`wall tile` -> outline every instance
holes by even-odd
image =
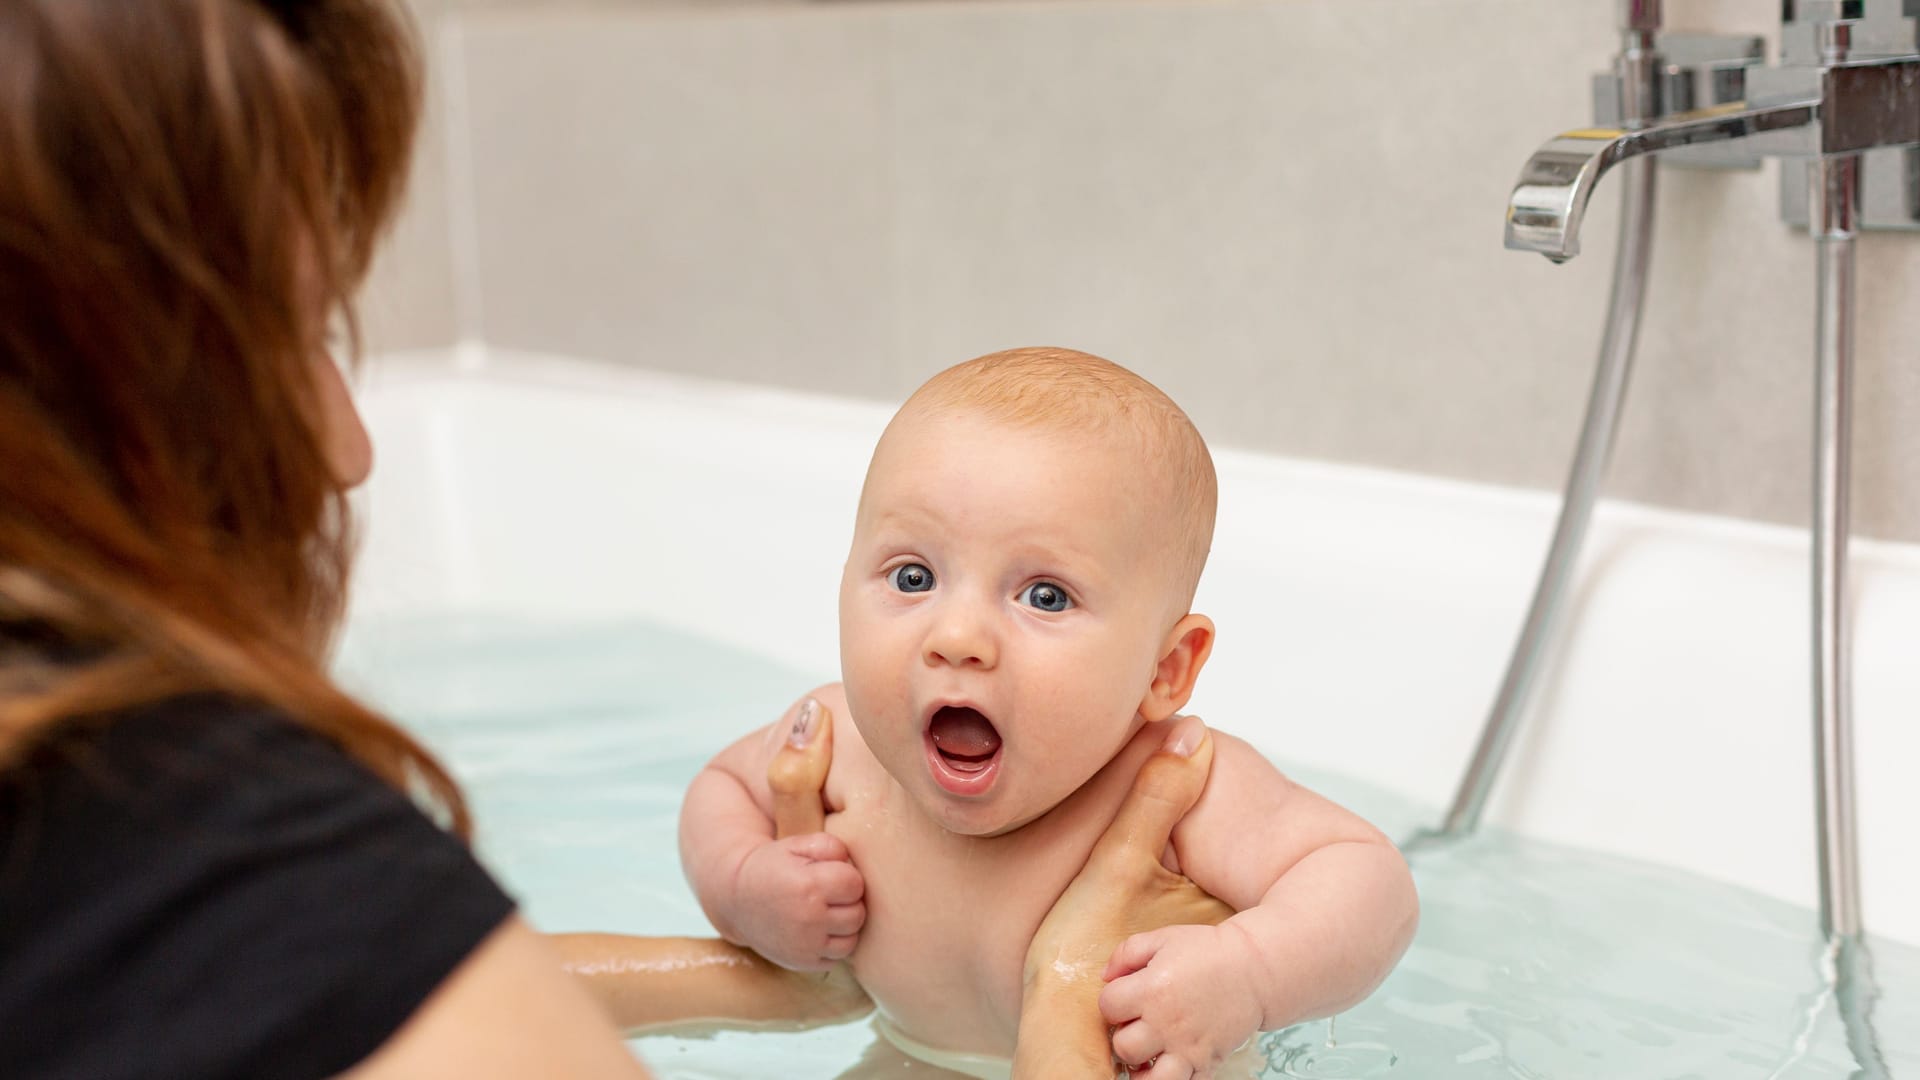
[[[1599,66],[1611,45],[1604,15],[1571,19],[1564,8],[1495,0],[1418,3],[1356,0],[1341,4],[1070,4],[900,13],[893,62],[902,250],[900,326],[903,359],[918,372],[999,345],[1044,340],[1102,350],[1164,384],[1216,442],[1530,484],[1557,479],[1585,384],[1611,243],[1609,215],[1595,215],[1586,258],[1561,269],[1501,249],[1504,195],[1527,152],[1551,132],[1587,120],[1584,68]]]
[[[1181,400],[1214,443],[1551,489],[1563,481],[1592,374],[1614,247],[1617,191],[1603,184],[1583,233],[1584,256],[1563,267],[1501,249],[1499,216],[1520,163],[1550,134],[1589,122],[1589,79],[1616,47],[1613,3],[1521,0],[1057,0],[1053,2],[832,5],[669,12],[509,7],[460,14],[470,71],[487,338],[499,344],[893,399],[941,366],[1010,344],[1049,342],[1092,349],[1135,367]],[[1641,348],[1608,493],[1651,503],[1785,522],[1805,521],[1810,493],[1812,248],[1778,221],[1776,163],[1754,173],[1662,170],[1653,276]],[[1863,238],[1855,520],[1864,534],[1920,540],[1920,396],[1903,344],[1920,334],[1920,235]],[[1671,0],[1670,26],[1774,35],[1776,0]]]
[[[877,20],[779,12],[690,16],[584,11],[554,14],[512,11],[466,16],[486,337],[491,343],[638,363],[675,371],[885,396],[895,390],[885,339],[890,300],[886,237],[887,164],[881,140]]]
[[[445,59],[440,50],[441,0],[411,0],[428,66],[425,107],[406,203],[370,273],[359,303],[368,350],[382,352],[446,347],[457,339],[454,261],[448,193],[447,120],[444,82],[439,78]]]

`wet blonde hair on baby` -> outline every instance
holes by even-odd
[[[1122,366],[1092,354],[1059,347],[1029,347],[996,352],[947,368],[920,387],[900,410],[901,417],[919,411],[972,410],[998,422],[1077,435],[1119,435],[1130,437],[1151,467],[1143,476],[1141,494],[1157,503],[1171,528],[1167,531],[1169,568],[1183,610],[1190,605],[1210,549],[1216,514],[1217,481],[1209,449],[1188,416],[1161,389]]]

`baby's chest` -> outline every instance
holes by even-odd
[[[872,806],[835,816],[828,828],[844,838],[866,881],[867,921],[852,961],[854,972],[881,1010],[907,1033],[931,1044],[1009,1056],[1017,1028],[1025,950],[1039,924],[1083,862],[1093,839],[1047,836],[981,841],[943,833],[906,807]]]

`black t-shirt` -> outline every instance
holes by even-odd
[[[513,905],[460,841],[439,829],[410,801],[325,740],[271,712],[201,695],[134,712],[103,726],[64,732],[0,778],[0,1078],[291,1080],[332,1076],[362,1061],[399,1028],[439,983],[512,912]]]

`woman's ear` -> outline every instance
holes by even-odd
[[[1189,701],[1200,672],[1210,655],[1215,635],[1214,624],[1204,615],[1188,614],[1173,627],[1164,642],[1154,676],[1139,710],[1142,716],[1150,722],[1159,722],[1177,713]]]

